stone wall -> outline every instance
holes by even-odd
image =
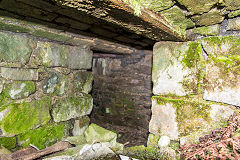
[[[94,85],[93,86],[93,97],[95,106],[91,117],[91,121],[100,125],[106,128],[115,130],[120,136],[118,139],[121,143],[129,142],[129,145],[139,145],[146,144],[148,132],[148,127],[151,111],[150,112],[152,91],[151,77],[152,51],[139,51],[131,55],[120,55],[102,54],[94,53],[93,64]]]
[[[93,104],[93,99],[88,93],[91,91],[93,78],[92,73],[88,71],[92,69],[92,51],[88,48],[81,46],[71,46],[45,40],[23,34],[2,31],[0,34],[0,131],[0,144],[8,149],[13,150],[28,146],[31,144],[41,149],[49,146],[67,136],[72,135],[77,135],[84,131],[89,123],[88,116],[92,110]]]
[[[149,129],[150,133],[149,142],[151,145],[153,139],[157,140],[162,136],[168,136],[171,140],[175,140],[179,144],[194,143],[198,142],[199,137],[209,133],[213,129],[225,126],[229,116],[239,112],[240,101],[238,97],[240,96],[239,82],[240,74],[240,62],[239,47],[240,37],[236,36],[232,33],[234,35],[222,36],[199,37],[196,41],[182,42],[159,42],[155,44],[153,52],[153,70],[152,77],[153,85],[152,110],[152,118],[150,122]],[[225,34],[228,34],[226,30]]]

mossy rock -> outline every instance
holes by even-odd
[[[112,142],[114,144],[116,143],[117,135],[117,134],[113,132],[103,128],[93,123],[92,123],[85,132],[84,134],[87,142],[91,144],[91,143],[102,142],[100,143],[105,142]]]
[[[21,64],[25,64],[29,61],[31,54],[33,50],[36,46],[35,42],[31,39],[27,38],[28,37],[13,34],[9,34],[1,32],[0,33],[0,61],[3,62],[17,62]]]
[[[35,83],[32,81],[16,81],[6,86],[7,89],[9,93],[8,93],[12,100],[13,99],[20,99],[29,97],[29,95],[33,94],[36,90]]]
[[[235,110],[237,110],[235,107],[231,106],[202,100],[183,97],[172,97],[154,96],[152,99],[152,118],[150,122],[149,128],[150,132],[156,135],[165,136],[169,136],[173,140],[178,140],[178,138],[188,136],[192,134],[197,133],[198,137],[202,136],[201,132],[209,132],[214,129],[224,126],[229,117],[234,114]]]
[[[239,53],[240,49],[240,38],[233,36],[227,36],[225,37],[211,37],[202,39],[202,44],[204,48],[208,55],[208,59],[206,65],[207,69],[206,76],[206,82],[204,94],[204,99],[214,101],[221,102],[238,106],[240,106],[240,102],[238,97],[240,96],[239,88],[240,80],[239,82],[240,76],[240,57]]]
[[[174,27],[181,35],[185,35],[186,31],[186,29],[194,27],[195,25],[192,21],[191,19],[186,18],[185,14],[184,13],[179,7],[175,6],[171,8],[170,9],[159,12],[160,14],[164,16],[169,23],[174,26]]]
[[[75,92],[82,92],[88,94],[92,89],[93,76],[92,72],[88,72],[78,71],[80,72],[76,72],[73,77],[74,88]]]
[[[159,42],[155,44],[153,51],[153,68],[152,72],[153,90],[154,95],[161,95],[174,94],[179,96],[183,96],[191,94],[197,94],[202,93],[202,85],[205,73],[205,63],[202,56],[202,49],[200,43],[196,42],[187,42],[183,43],[173,42]]]
[[[28,131],[19,135],[18,136],[18,143],[19,143],[21,147],[29,147],[30,145],[31,144],[35,146],[40,150],[52,145],[57,142],[61,140],[63,137],[67,137],[69,133],[68,134],[69,127],[70,127],[68,123],[54,124],[48,124],[39,128],[31,130]]]
[[[240,10],[235,10],[237,11],[233,11],[228,14],[228,18],[233,18],[240,15]]]
[[[203,26],[207,26],[214,25],[220,23],[224,20],[224,13],[220,12],[222,11],[216,10],[212,10],[208,12],[201,15],[197,15],[192,17],[191,19],[194,21],[196,25]]]
[[[52,109],[52,112],[53,120],[56,122],[66,121],[71,119],[73,118],[77,118],[83,116],[88,115],[91,113],[93,106],[93,100],[91,96],[92,95],[84,95],[82,96],[75,97],[71,97],[60,99],[58,99],[56,103]]]
[[[226,4],[226,9],[229,10],[235,10],[240,9],[240,0],[233,0],[235,1],[231,0],[224,0],[225,6]]]
[[[3,133],[4,136],[12,136],[28,131],[28,130],[36,128],[47,123],[50,119],[49,109],[50,109],[51,102],[49,97],[45,97],[37,101],[29,102],[15,103],[11,103],[4,107],[5,109],[0,113],[4,116],[3,117],[0,123],[1,125],[1,129]]]
[[[181,5],[185,6],[188,10],[194,14],[197,14],[207,12],[216,4],[217,4],[219,0],[200,0],[202,1],[196,0],[177,0]]]
[[[218,23],[217,25],[200,27],[195,28],[191,31],[194,33],[200,34],[206,36],[215,36],[219,34],[220,32],[220,26]]]

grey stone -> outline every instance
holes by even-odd
[[[175,115],[176,110],[177,109],[173,108],[172,104],[160,105],[157,104],[157,100],[153,99],[152,104],[152,117],[149,124],[149,132],[154,134],[157,135],[163,135],[167,136],[171,139],[177,139],[179,134],[178,129],[178,124],[176,120],[176,113]]]
[[[240,17],[236,17],[238,18],[230,19],[228,21],[227,30],[240,30]]]
[[[240,98],[239,100],[240,92],[240,79],[239,72],[240,74],[239,63],[240,58],[239,53],[240,49],[239,44],[239,37],[231,36],[224,37],[211,37],[202,39],[202,44],[204,48],[208,55],[208,58],[206,66],[206,80],[204,94],[203,98],[206,100],[221,102],[233,105],[240,106]]]
[[[90,69],[92,65],[92,54],[93,54],[91,50],[87,48],[77,47],[62,45],[57,44],[48,42],[39,42],[38,44],[38,48],[40,56],[42,57],[42,64],[48,67],[68,67],[72,69]]]
[[[80,71],[76,73],[75,72],[73,81],[74,85],[74,88],[75,92],[82,92],[87,94],[88,93],[92,90],[93,75],[92,72],[84,72]]]
[[[17,62],[23,64],[24,64],[29,61],[31,53],[32,53],[34,46],[34,41],[24,36],[11,34],[5,33],[0,32],[0,61],[3,62]]]
[[[52,115],[55,122],[67,121],[68,120],[73,118],[77,118],[83,116],[88,115],[91,113],[93,106],[93,100],[91,96],[92,95],[85,95],[83,96],[75,97],[71,97],[57,100],[57,101],[52,110]]]
[[[90,120],[88,116],[83,116],[76,120],[75,121],[72,133],[73,133],[73,137],[74,136],[82,135],[88,127],[88,126],[90,122]]]
[[[233,0],[235,1],[231,0],[224,0],[224,2],[226,6],[227,9],[230,10],[235,10],[240,9],[240,0]]]
[[[201,77],[203,69],[200,63],[202,60],[202,52],[200,44],[196,42],[187,42],[183,43],[173,42],[159,42],[154,45],[153,54],[153,68],[152,72],[153,90],[154,95],[161,95],[174,94],[180,96],[184,96],[190,94],[195,94],[201,92],[201,79],[198,77]]]
[[[8,68],[2,67],[0,68],[1,72],[1,76],[4,78],[14,80],[38,80],[38,70],[36,69],[31,69],[15,68]]]
[[[71,47],[70,49],[69,47],[68,63],[68,67],[72,69],[91,69],[92,65],[92,57],[93,53],[90,49],[86,48],[78,47]]]
[[[36,91],[35,83],[31,81],[18,81],[13,83],[9,85],[7,85],[7,87],[9,92],[9,96],[13,99],[20,99],[25,98],[32,94]]]
[[[158,146],[161,147],[167,147],[170,143],[170,138],[167,136],[161,136],[161,137],[158,142]]]
[[[60,96],[64,95],[67,91],[68,87],[68,80],[67,76],[63,75],[62,75],[59,73],[50,71],[49,73],[49,77],[43,81],[43,92],[49,94],[54,94]]]
[[[55,157],[54,157],[43,159],[44,160],[74,160],[74,158],[70,156],[57,156]]]
[[[87,160],[100,159],[109,160],[116,156],[114,152],[109,148],[111,146],[110,143],[98,143],[91,145],[87,144],[80,150],[79,155],[74,159],[79,160]]]

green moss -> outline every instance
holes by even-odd
[[[38,37],[47,38],[53,40],[60,41],[63,42],[61,41],[66,41],[70,38],[68,37],[67,36],[51,32],[52,31],[48,31],[39,29],[34,31],[31,33],[31,34]]]
[[[159,160],[168,159],[168,157],[164,156],[158,149],[152,146],[150,146],[146,147],[142,145],[140,146],[128,147],[126,150],[127,154],[133,157],[134,158],[150,160],[151,159]]]
[[[9,150],[14,150],[12,149],[16,148],[16,140],[17,142],[16,137],[1,137],[0,140],[0,145],[8,149]]]
[[[220,30],[220,25],[215,25],[211,26],[207,26],[195,28],[193,29],[193,33],[197,33],[203,35],[209,36],[213,36],[219,34]]]
[[[235,10],[237,11],[233,11],[228,14],[229,19],[230,18],[233,18],[239,15],[240,15],[240,10]]]
[[[182,84],[186,91],[190,89],[194,92],[192,93],[199,94],[203,92],[202,90],[203,82],[206,73],[205,72],[206,63],[203,59],[202,53],[202,49],[200,43],[196,42],[189,42],[188,45],[189,47],[187,51],[181,56],[183,56],[181,62],[184,66],[185,67],[192,69],[195,69],[197,73],[195,74],[197,75],[187,75],[190,76],[196,76],[197,79],[192,79],[194,78],[188,79],[184,79],[184,82],[183,80]]]
[[[29,95],[34,93],[36,90],[35,83],[32,81],[16,81],[10,84],[6,85],[6,88],[9,92],[9,96],[13,99],[19,99],[28,97]]]
[[[176,110],[176,122],[177,120],[180,136],[184,136],[189,134],[199,129],[199,128],[202,124],[203,123],[199,120],[202,119],[207,122],[211,122],[210,114],[211,104],[213,103],[203,101],[199,101],[192,99],[181,97],[180,99],[178,98],[173,97],[173,98],[168,97],[164,97],[154,96],[153,99],[156,99],[158,104],[160,105],[164,105],[167,103],[173,104],[173,106]]]
[[[40,100],[29,103],[27,102],[19,103],[13,103],[9,104],[6,108],[10,111],[1,123],[2,127],[3,130],[5,134],[12,135],[18,134],[40,126],[45,124],[50,120],[49,109],[51,104],[50,102],[50,98],[46,97]]]
[[[49,124],[45,126],[41,127],[37,129],[31,130],[22,134],[21,133],[18,137],[19,143],[20,143],[22,147],[29,147],[31,143],[32,144],[40,149],[43,149],[54,144],[55,143],[59,141],[68,134],[68,125],[63,123],[61,124]]]

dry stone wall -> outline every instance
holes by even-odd
[[[149,126],[150,135],[149,138],[149,144],[157,144],[157,140],[162,136],[167,136],[172,140],[177,140],[177,144],[196,143],[199,137],[209,133],[213,129],[225,126],[228,117],[235,113],[239,113],[240,102],[238,97],[240,96],[239,90],[240,58],[239,51],[240,37],[234,32],[224,31],[218,32],[218,36],[205,36],[214,31],[205,29],[204,34],[196,33],[195,41],[181,42],[159,42],[155,44],[153,52],[153,71],[152,76],[154,96],[152,98],[152,117]],[[219,28],[223,29],[224,25]]]
[[[13,150],[28,146],[31,144],[41,149],[49,146],[67,136],[72,135],[77,135],[83,132],[87,127],[90,121],[87,116],[91,113],[93,106],[93,99],[89,93],[92,88],[93,74],[89,71],[92,67],[92,52],[89,48],[80,45],[76,46],[65,45],[51,41],[41,39],[23,34],[1,31],[0,34],[0,132],[0,144],[8,149]]]

